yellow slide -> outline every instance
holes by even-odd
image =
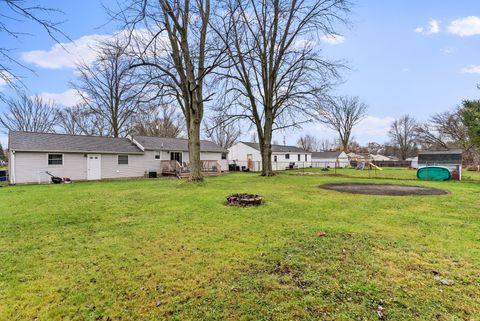
[[[371,162],[369,162],[369,165],[379,170],[383,170],[383,169],[377,166]]]

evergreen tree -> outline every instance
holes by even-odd
[[[0,141],[0,160],[6,161],[6,155],[2,145]]]

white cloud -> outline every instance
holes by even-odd
[[[354,140],[358,141],[361,144],[365,144],[371,141],[384,142],[388,140],[388,132],[390,128],[391,123],[396,119],[390,116],[382,117],[372,116],[368,116],[353,128]],[[335,139],[337,138],[337,133],[330,129],[325,125],[320,123],[316,123],[311,130],[316,136],[324,138]]]
[[[9,72],[5,71],[0,71],[0,88],[7,85],[13,83],[15,79],[14,78]]]
[[[461,71],[464,73],[475,74],[480,74],[480,65],[471,65],[467,67],[462,69]]]
[[[419,33],[426,35],[436,34],[440,32],[440,21],[434,20],[436,19],[432,19],[429,21],[429,25],[427,28],[423,27],[418,27],[414,29],[414,32]]]
[[[301,39],[296,41],[295,40],[294,47],[298,49],[305,48],[311,48],[315,46],[317,42],[305,39]]]
[[[329,34],[321,37],[321,40],[326,43],[334,45],[340,44],[345,42],[345,37],[340,35],[334,34]]]
[[[387,116],[385,117],[367,116],[355,127],[353,131],[356,136],[369,137],[373,139],[374,141],[377,140],[381,141],[381,139],[375,139],[375,137],[380,137],[384,139],[387,137],[389,129],[391,124],[395,119],[395,118]]]
[[[55,93],[43,92],[39,94],[39,96],[47,100],[52,100],[56,103],[67,107],[76,105],[77,104],[81,102],[81,98],[76,91],[77,90],[71,89],[69,89],[61,93]]]
[[[455,48],[443,48],[439,50],[444,54],[448,55],[454,53],[456,51]]]
[[[449,33],[457,35],[463,37],[467,36],[480,35],[480,17],[476,16],[469,16],[454,20],[451,22],[447,29]]]
[[[98,54],[97,50],[100,43],[113,40],[115,39],[126,40],[129,32],[124,30],[109,34],[100,35],[96,34],[83,36],[78,39],[71,42],[58,44],[53,45],[49,50],[35,50],[21,53],[21,59],[26,62],[31,63],[40,67],[48,69],[75,68],[78,62],[82,62],[89,64],[95,60]],[[145,39],[145,35],[149,32],[145,29],[134,30],[133,36]]]
[[[414,32],[419,33],[423,33],[425,29],[426,28],[420,27],[418,27],[414,29]]]
[[[111,37],[111,35],[86,35],[72,42],[59,44],[56,44],[48,50],[36,50],[22,53],[21,56],[22,60],[26,62],[31,63],[40,67],[50,69],[71,68],[75,68],[76,63],[83,61],[86,63],[91,63],[96,58],[97,54],[94,48],[101,41],[105,41]]]
[[[407,67],[403,68],[402,69],[401,71],[405,73],[405,72],[409,72],[409,68],[405,68]]]

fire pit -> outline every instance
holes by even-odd
[[[258,206],[262,204],[263,199],[261,196],[253,194],[232,194],[227,197],[227,205],[232,206]]]

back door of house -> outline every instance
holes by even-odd
[[[87,179],[90,180],[100,180],[101,178],[101,155],[95,154],[88,154],[87,157]]]
[[[182,152],[171,152],[170,154],[171,160],[176,160],[180,165],[184,165],[182,163]]]

